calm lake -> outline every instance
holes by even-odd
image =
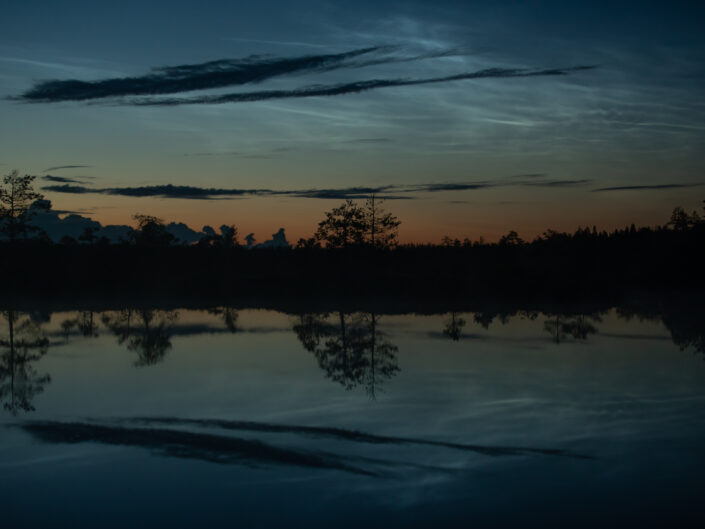
[[[264,310],[237,310],[220,307],[202,311],[139,309],[99,312],[3,312],[0,318],[0,418],[0,526],[10,528],[85,527],[448,527],[705,526],[705,368],[702,325],[667,315],[643,315],[616,309],[590,314],[547,314],[535,312],[411,315],[362,313],[290,314]]]

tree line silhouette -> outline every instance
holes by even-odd
[[[380,199],[373,195],[361,205],[349,200],[327,212],[310,239],[300,239],[295,247],[247,248],[239,244],[237,227],[222,225],[219,234],[210,228],[196,244],[181,245],[158,217],[140,214],[134,216],[136,224],[121,241],[111,243],[90,227],[76,240],[68,237],[54,244],[32,223],[33,205],[42,198],[32,187],[33,176],[12,172],[4,178],[4,185],[0,190],[0,246],[7,257],[0,262],[0,272],[7,279],[0,287],[7,294],[30,291],[34,295],[81,293],[85,294],[150,293],[159,295],[266,296],[293,297],[331,295],[364,296],[393,296],[442,299],[493,294],[527,298],[601,294],[612,296],[634,289],[693,288],[705,287],[705,221],[697,212],[687,213],[682,207],[675,208],[668,222],[658,227],[627,227],[610,232],[584,227],[570,233],[548,230],[528,243],[513,230],[495,242],[444,237],[440,244],[399,244],[398,239],[399,219],[381,207]]]

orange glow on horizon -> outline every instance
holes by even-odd
[[[496,197],[491,201],[460,201],[453,194],[439,194],[427,199],[384,201],[382,207],[402,220],[398,237],[401,243],[440,243],[443,237],[477,240],[482,236],[488,243],[515,229],[524,240],[531,240],[548,229],[571,232],[580,227],[596,226],[598,230],[611,230],[634,224],[638,226],[665,225],[674,206],[681,205],[692,210],[682,196],[674,195],[665,200],[662,194],[647,202],[631,202],[627,194],[598,202],[592,202],[569,196],[563,201],[550,197],[532,201],[524,197]],[[207,224],[216,229],[223,224],[234,224],[238,229],[241,241],[248,233],[254,233],[257,241],[262,242],[283,227],[290,244],[312,236],[325,212],[341,204],[342,200],[322,200],[287,198],[252,198],[228,200],[183,200],[85,195],[69,196],[57,194],[50,196],[54,209],[74,211],[105,224],[135,225],[132,215],[137,213],[157,216],[166,222],[182,222],[198,232]]]

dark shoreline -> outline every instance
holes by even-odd
[[[81,292],[44,295],[37,293],[25,294],[0,294],[0,310],[59,312],[64,311],[87,310],[99,312],[115,310],[144,308],[170,310],[205,310],[215,307],[225,307],[237,310],[271,310],[292,315],[333,312],[370,312],[382,315],[401,315],[405,314],[434,315],[446,314],[450,312],[512,314],[523,311],[549,314],[558,313],[566,315],[600,313],[617,307],[638,314],[659,314],[667,307],[688,307],[702,310],[705,289],[681,290],[643,290],[626,292],[613,296],[599,296],[525,298],[494,296],[476,296],[463,299],[402,296],[313,296],[305,297],[265,295],[252,296],[175,295],[148,293],[126,293],[107,296],[102,293]]]
[[[38,241],[0,244],[0,307],[35,306],[105,308],[133,306],[267,308],[290,313],[336,310],[370,310],[380,313],[439,313],[452,311],[523,310],[550,312],[592,312],[616,306],[671,304],[675,302],[699,307],[705,291],[705,221],[687,229],[628,229],[608,234],[581,229],[574,234],[555,234],[529,243],[467,244],[404,246],[384,250],[363,246],[331,249],[311,247],[249,250],[243,247],[118,244],[54,244]]]

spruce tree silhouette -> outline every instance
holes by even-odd
[[[398,243],[398,228],[401,222],[397,217],[383,210],[380,203],[381,201],[373,192],[367,200],[365,204],[364,211],[366,227],[366,243],[376,249],[389,249],[395,247]]]

